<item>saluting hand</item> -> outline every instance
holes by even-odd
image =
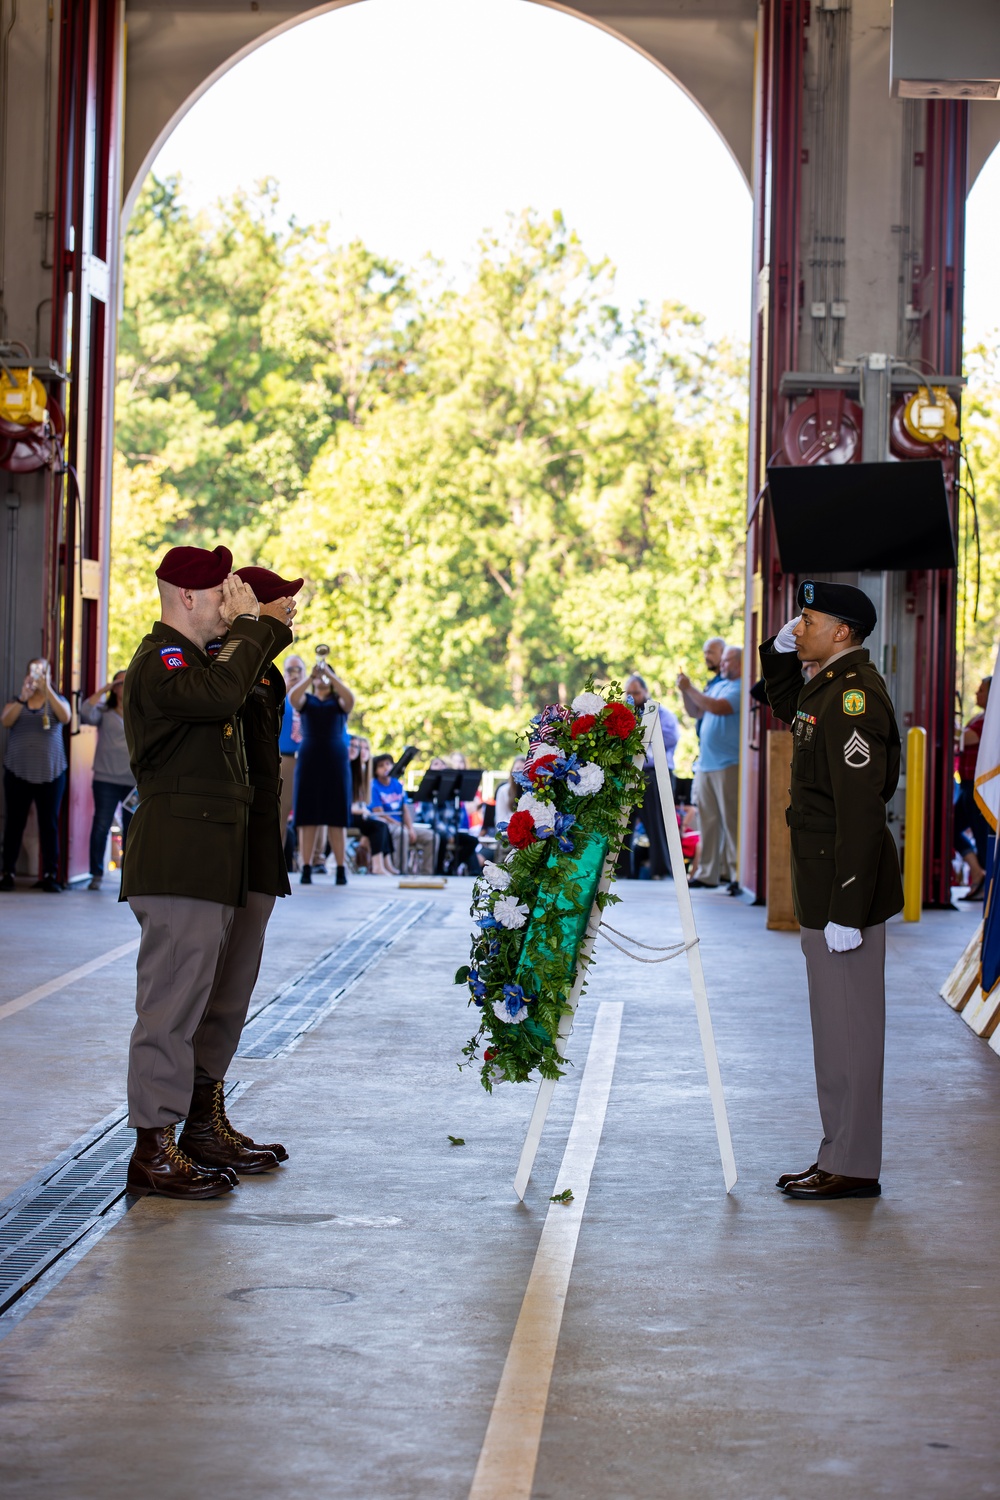
[[[290,595],[260,606],[260,616],[268,616],[290,626],[297,611],[296,599]]]
[[[222,583],[223,599],[220,609],[220,614],[224,622],[231,626],[239,615],[247,615],[258,618],[260,613],[260,607],[253,589],[236,575],[231,573]]]

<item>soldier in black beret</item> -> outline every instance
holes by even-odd
[[[128,1080],[129,1122],[136,1130],[136,1146],[126,1174],[129,1192],[192,1200],[219,1196],[238,1182],[236,1171],[257,1172],[278,1167],[277,1155],[245,1145],[233,1131],[204,1160],[181,1149],[175,1138],[175,1123],[190,1116],[194,1089],[197,1033],[210,1023],[213,993],[232,930],[236,909],[247,905],[248,809],[253,798],[238,715],[265,665],[292,640],[286,603],[261,607],[251,587],[233,574],[229,549],[171,548],[157,570],[162,616],[139,645],[126,674],[123,705],[126,738],[139,798],[124,858],[121,899],[128,901],[141,926],[137,973],[136,1024],[131,1037]],[[213,662],[207,654],[207,643],[228,630],[226,645]]]
[[[884,973],[886,920],[903,908],[903,894],[895,845],[887,825],[886,806],[896,789],[900,766],[900,738],[888,689],[862,644],[878,622],[874,605],[862,590],[843,584],[809,581],[801,583],[797,598],[800,614],[760,647],[760,662],[770,708],[793,729],[790,805],[785,814],[790,828],[793,896],[807,968],[817,1087],[823,1134],[816,1162],[804,1171],[782,1175],[776,1184],[791,1197],[810,1200],[879,1196],[882,1128],[882,1085],[885,1020]],[[803,684],[801,662],[819,663],[813,678]]]

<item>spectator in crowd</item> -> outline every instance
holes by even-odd
[[[721,660],[726,647],[726,642],[722,637],[716,636],[707,639],[703,646],[703,655],[706,668],[710,674],[703,689],[706,693],[718,684],[721,679]],[[700,740],[703,719],[699,717],[696,721],[696,734]]]
[[[418,866],[420,873],[429,874],[433,872],[435,838],[433,829],[423,824],[417,825],[413,821],[406,793],[401,782],[390,774],[394,761],[392,755],[385,753],[375,756],[372,765],[374,778],[371,789],[370,809],[373,817],[380,820],[388,829],[392,839],[393,861],[398,870],[405,874],[407,869],[407,847],[416,847],[418,854]]]
[[[296,759],[301,737],[300,715],[286,702],[279,737],[279,745],[282,786],[280,800],[280,827],[283,843],[287,844],[290,817],[292,813]],[[306,667],[302,658],[294,654],[286,658],[282,670],[287,694],[303,680],[306,674]],[[290,858],[285,860],[290,870],[292,866]]]
[[[355,857],[358,864],[367,863],[373,875],[386,875],[398,873],[391,864],[392,842],[390,831],[384,822],[370,815],[369,808],[372,791],[372,767],[370,742],[365,736],[352,736],[349,751],[352,785],[352,825],[358,828],[360,835],[358,850]]]
[[[497,790],[495,800],[495,822],[497,826],[508,821],[515,810],[517,802],[522,790],[514,780],[515,773],[522,771],[525,764],[525,757],[517,756],[512,763],[508,779],[501,784]]]
[[[0,716],[0,724],[10,731],[4,762],[5,813],[0,891],[14,890],[14,873],[32,802],[36,808],[43,876],[34,886],[50,893],[60,893],[58,820],[66,783],[67,760],[62,729],[71,717],[70,704],[53,689],[49,661],[38,658],[30,662],[19,694],[6,704]]]
[[[641,813],[642,821],[649,843],[649,871],[651,879],[662,879],[672,874],[661,805],[655,779],[653,758],[651,749],[646,758],[644,770],[645,788]],[[672,786],[675,790],[674,757],[680,734],[679,724],[675,715],[661,704],[657,708]],[[649,697],[646,681],[637,673],[633,672],[625,684],[625,692],[631,696],[637,711],[641,713]]]
[[[346,829],[350,822],[352,794],[346,725],[355,700],[348,686],[323,662],[317,662],[310,674],[294,686],[288,694],[289,706],[300,715],[301,739],[296,764],[294,802],[295,823],[298,833],[302,884],[311,884],[316,842],[321,829],[326,826],[337,867],[336,884],[347,884],[345,862]]]
[[[954,808],[955,847],[969,867],[970,889],[961,899],[965,901],[983,900],[985,889],[985,869],[990,828],[975,798],[975,778],[980,739],[992,678],[986,676],[980,683],[975,696],[977,712],[964,727],[960,736],[958,760],[959,789]]]
[[[728,879],[729,895],[738,895],[736,844],[738,810],[742,652],[738,646],[727,646],[720,662],[720,680],[700,693],[683,673],[676,679],[686,711],[700,721],[700,741],[693,796],[698,809],[700,836],[698,864],[689,883],[693,888],[715,888],[721,879]]]
[[[80,722],[97,727],[97,744],[93,765],[93,789],[94,811],[89,845],[90,890],[100,890],[104,871],[104,858],[107,838],[116,810],[129,796],[135,785],[125,736],[122,702],[125,672],[119,670],[111,681],[81,703],[79,712]],[[123,853],[132,814],[122,805],[120,828]]]

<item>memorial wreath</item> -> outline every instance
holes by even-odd
[[[457,970],[456,983],[467,985],[480,1018],[477,1031],[463,1050],[469,1067],[481,1060],[480,1078],[487,1091],[500,1081],[524,1082],[534,1071],[547,1078],[561,1077],[561,1058],[556,1042],[560,1021],[571,1010],[569,999],[581,960],[580,949],[595,900],[600,910],[619,898],[599,889],[606,864],[612,877],[627,822],[626,814],[642,795],[641,749],[644,735],[633,704],[616,682],[597,692],[591,679],[571,706],[550,705],[534,718],[524,736],[528,740],[525,765],[513,778],[523,791],[508,822],[497,826],[502,861],[486,864],[474,887],[472,914],[477,928],[469,964]]]

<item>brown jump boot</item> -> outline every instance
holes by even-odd
[[[192,1099],[184,1129],[179,1142],[180,1148],[200,1164],[215,1169],[231,1168],[248,1175],[260,1174],[278,1167],[279,1157],[271,1148],[257,1146],[234,1130],[226,1115],[223,1082],[198,1077],[195,1081]]]
[[[137,1196],[158,1195],[176,1199],[194,1200],[211,1199],[230,1191],[234,1185],[229,1176],[195,1163],[181,1150],[175,1140],[175,1125],[158,1128],[137,1128],[135,1148],[127,1169],[127,1191]]]
[[[217,1086],[219,1093],[219,1106],[223,1120],[227,1128],[241,1145],[253,1151],[271,1152],[280,1163],[289,1160],[289,1155],[285,1147],[279,1143],[257,1143],[249,1136],[237,1130],[228,1117],[225,1107],[224,1085],[220,1082]],[[208,1080],[200,1080],[207,1086]]]

